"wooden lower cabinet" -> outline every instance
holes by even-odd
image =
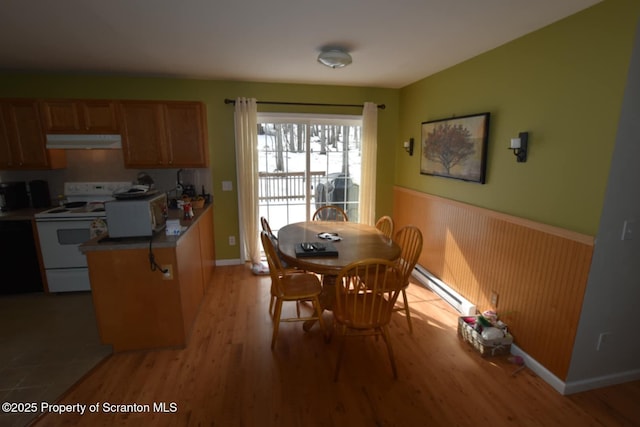
[[[86,251],[99,334],[103,343],[112,345],[114,352],[170,347],[186,347],[208,283],[213,272],[213,265],[210,258],[213,254],[213,235],[207,233],[212,224],[212,208],[208,207],[197,223],[193,224],[177,242],[175,247],[152,248],[155,260],[161,266],[171,266],[172,278],[166,279],[161,271],[150,269],[149,248]]]
[[[162,272],[149,270],[148,250],[142,249],[131,250],[96,251],[87,253],[92,292],[99,333],[103,343],[112,345],[114,352],[165,347],[185,346],[187,337],[183,310],[181,302],[183,293],[191,294],[190,289],[181,289],[185,287],[175,276],[173,280],[164,280]],[[156,260],[163,265],[172,265],[174,270],[177,263],[175,249],[154,249]],[[194,315],[187,313],[190,318]]]

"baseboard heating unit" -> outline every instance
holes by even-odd
[[[430,289],[453,307],[464,316],[476,314],[476,306],[467,300],[454,290],[430,273],[423,267],[417,264],[412,274],[413,277],[422,284]]]

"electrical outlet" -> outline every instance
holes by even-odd
[[[498,304],[498,294],[496,291],[492,291],[490,295],[490,302],[493,308],[496,309]]]
[[[236,245],[236,240],[235,236],[229,236],[228,239],[229,245],[232,246]]]
[[[163,273],[163,280],[173,280],[173,270],[172,265],[161,265],[161,269],[166,272]]]

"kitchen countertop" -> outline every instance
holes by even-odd
[[[149,247],[150,238],[148,236],[144,237],[118,238],[104,240],[104,235],[93,239],[80,245],[79,250],[84,253],[92,251],[107,251],[137,249]],[[153,236],[152,244],[154,248],[169,247],[176,247],[180,239],[189,232],[202,216],[212,208],[212,204],[208,204],[199,209],[194,209],[194,217],[189,220],[182,219],[182,210],[176,209],[170,209],[168,213],[168,219],[180,219],[181,226],[188,227],[179,235],[173,235],[167,236],[163,230]]]
[[[46,210],[51,209],[51,206],[46,208],[28,208],[9,211],[4,212],[0,212],[0,220],[33,220],[35,214],[39,213]]]

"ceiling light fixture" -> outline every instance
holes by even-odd
[[[326,66],[334,69],[344,67],[352,63],[352,59],[348,52],[338,49],[331,49],[320,53],[317,59],[320,63]]]

